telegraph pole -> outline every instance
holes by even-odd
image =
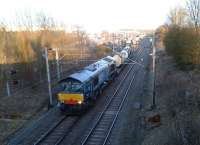
[[[4,63],[5,61],[4,65],[5,63],[4,71],[3,75],[5,75],[2,77],[6,78],[6,84],[7,96],[9,97],[11,94],[9,80],[10,76],[8,71],[8,67],[7,58],[8,57],[4,56]]]
[[[48,84],[49,98],[49,105],[52,106],[53,106],[52,93],[51,85],[51,81],[49,67],[48,54],[48,48],[45,48],[45,54],[46,66],[47,78]]]

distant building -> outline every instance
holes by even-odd
[[[120,29],[118,33],[122,35],[123,35],[124,39],[129,40],[131,40],[135,38],[136,36],[136,35],[140,34],[140,32],[134,29]]]

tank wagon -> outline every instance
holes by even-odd
[[[119,52],[112,57],[116,63],[116,67],[118,68],[122,66],[122,64],[126,63],[128,60],[129,55],[130,57],[130,48],[125,48],[120,52]]]

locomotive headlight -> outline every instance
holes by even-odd
[[[82,101],[78,101],[78,104],[82,104]]]

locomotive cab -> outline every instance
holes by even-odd
[[[57,99],[58,99],[59,104],[59,108],[63,111],[68,110],[68,108],[72,108],[81,109],[81,107],[84,102],[84,90],[83,83],[77,80],[71,78],[67,78],[67,79],[61,81],[60,84],[62,88],[62,91],[58,93]]]
[[[62,85],[63,91],[58,94],[58,99],[61,103],[62,102],[66,104],[70,104],[73,105],[78,103],[79,104],[83,103],[83,84],[81,82],[74,80],[70,79],[66,81],[61,84]]]

